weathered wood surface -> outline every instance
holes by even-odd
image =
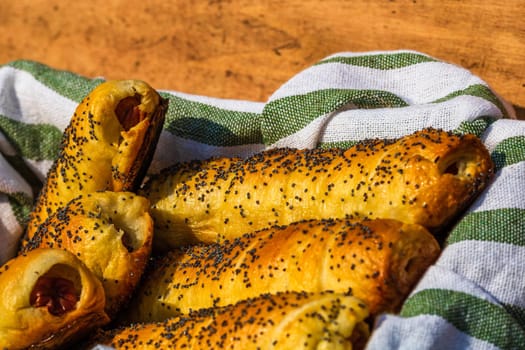
[[[490,84],[504,98],[518,107],[520,117],[525,118],[525,12],[525,3],[521,0],[496,1],[448,0],[379,1],[351,0],[228,1],[224,0],[194,1],[179,0],[167,1],[104,0],[86,1],[4,0],[0,3],[0,64],[17,59],[30,59],[91,77],[100,76],[108,78],[139,78],[147,81],[157,88],[217,97],[263,101],[284,82],[300,71],[326,56],[337,52],[406,49],[418,50],[467,68]]]

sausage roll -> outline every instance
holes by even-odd
[[[423,225],[433,232],[440,231],[463,210],[486,185],[493,173],[493,165],[488,151],[476,136],[469,134],[462,136],[435,129],[425,129],[397,140],[371,140],[360,143],[346,150],[338,149],[319,150],[275,149],[266,151],[245,159],[217,159],[177,164],[154,177],[145,186],[142,193],[151,200],[156,232],[156,247],[171,247],[199,242],[215,242],[234,238],[244,233],[275,225],[284,225],[305,219],[342,218],[352,216],[372,218],[390,218]]]
[[[0,268],[0,338],[1,349],[25,349],[29,348],[50,349],[59,348],[76,340],[98,327],[108,323],[109,319],[104,310],[105,302],[104,291],[100,282],[72,253],[57,249],[38,249],[15,257]]]
[[[45,184],[40,193],[33,211],[30,216],[26,233],[27,238],[31,238],[46,218],[78,195],[102,190],[119,191],[134,191],[142,182],[154,152],[164,121],[168,101],[163,99],[157,92],[144,82],[134,80],[107,81],[97,87],[79,104],[64,133],[60,152],[57,159],[49,170]]]
[[[153,233],[153,223],[149,211],[149,203],[147,199],[129,192],[110,192],[106,191],[79,196],[52,215],[41,225],[33,237],[23,249],[25,251],[45,247],[60,248],[74,253],[102,281],[107,299],[106,304],[106,311],[112,317],[128,299],[138,283],[141,277],[151,253]]]
[[[355,296],[365,302],[372,315],[386,311],[395,311],[427,268],[434,262],[441,250],[433,235],[420,225],[403,223],[388,219],[379,219],[360,222],[343,219],[303,221],[283,227],[275,227],[247,234],[233,240],[219,244],[201,244],[173,250],[152,263],[131,304],[127,321],[138,322],[157,321],[179,314],[186,314],[196,309],[226,305],[264,293],[274,293],[284,291],[297,291],[318,292],[328,290]]]
[[[105,334],[99,334],[98,342],[120,349],[246,349],[363,349],[369,336],[369,327],[365,321],[368,314],[366,307],[361,301],[354,297],[331,293],[288,293],[266,294],[221,308],[215,308],[200,310],[191,314],[168,319],[158,323],[136,324]]]

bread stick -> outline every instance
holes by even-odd
[[[91,331],[109,322],[109,318],[104,311],[105,302],[104,291],[100,282],[83,263],[71,253],[60,249],[38,249],[15,257],[0,268],[0,342],[1,348],[10,350],[36,348],[34,349],[57,349],[71,343]]]
[[[149,211],[149,200],[129,192],[111,192],[107,191],[83,195],[74,199],[56,213],[48,217],[22,251],[27,251],[44,247],[59,248],[72,252],[102,281],[106,298],[106,311],[112,318],[128,300],[139,281],[152,251],[153,224]]]
[[[96,342],[108,345],[118,349],[240,349],[246,350],[265,349],[295,350],[304,349],[363,349],[369,335],[369,327],[365,321],[368,314],[366,307],[362,302],[354,297],[331,293],[288,293],[266,294],[225,307],[200,310],[192,314],[168,319],[158,323],[137,324],[111,332],[99,337]]]
[[[79,195],[99,191],[135,191],[142,182],[152,157],[162,128],[168,103],[157,92],[144,82],[135,80],[106,81],[97,87],[79,104],[64,133],[59,154],[48,173],[46,181],[38,197],[35,207],[30,216],[26,233],[27,239],[31,238],[48,216]]]
[[[364,221],[352,221],[345,219],[328,220],[309,220],[246,234],[239,238],[220,244],[199,245],[173,250],[155,262],[148,271],[129,308],[128,320],[135,322],[159,321],[172,316],[189,313],[197,309],[228,305],[260,294],[287,291],[319,292],[328,290],[355,296],[364,302],[372,315],[387,311],[395,311],[427,268],[434,262],[440,251],[437,241],[423,226],[386,219]]]
[[[151,179],[140,193],[151,200],[156,234],[156,248],[173,247],[200,242],[218,242],[273,225],[284,225],[305,219],[342,218],[348,217],[387,218],[423,225],[433,232],[443,230],[485,187],[492,175],[493,165],[488,151],[476,136],[469,134],[461,136],[436,129],[426,129],[396,140],[371,140],[360,143],[346,150],[338,149],[318,150],[276,149],[263,152],[248,158],[217,159],[177,164]]]

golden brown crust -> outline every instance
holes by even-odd
[[[22,250],[26,251],[45,247],[60,248],[72,252],[102,281],[107,299],[106,304],[106,311],[112,317],[129,298],[139,281],[145,268],[151,252],[153,235],[153,224],[149,211],[149,200],[129,192],[97,192],[80,196],[74,199],[63,208],[48,218]]]
[[[279,149],[263,152],[246,159],[220,159],[180,164],[164,171],[150,181],[142,193],[151,200],[158,247],[176,246],[198,242],[213,242],[236,237],[242,234],[273,225],[281,225],[304,219],[341,218],[352,216],[372,218],[390,218],[423,225],[433,231],[441,230],[456,217],[486,185],[491,177],[493,166],[489,153],[477,137],[471,134],[462,136],[434,129],[426,129],[394,141],[372,140],[360,143],[346,150],[309,150]]]
[[[276,227],[248,234],[227,243],[193,246],[172,251],[152,265],[129,308],[129,321],[157,321],[182,313],[187,313],[200,308],[226,305],[264,293],[274,293],[288,290],[297,291],[318,292],[328,290],[353,295],[366,303],[372,315],[385,311],[395,311],[424,272],[437,257],[440,251],[438,244],[432,235],[420,225],[404,224],[394,220],[378,219],[363,222],[346,220],[315,220],[298,222],[284,227]]]
[[[162,127],[167,106],[167,101],[161,98],[159,94],[144,82],[135,80],[107,81],[94,89],[78,106],[64,134],[59,155],[48,173],[47,179],[31,214],[26,234],[30,239],[41,224],[50,215],[80,194],[105,190],[118,191],[134,191],[142,182],[152,157]]]
[[[109,322],[109,318],[104,311],[104,291],[100,282],[73,254],[59,249],[38,249],[15,257],[0,268],[0,334],[0,343],[4,349],[24,349],[29,348],[54,349],[66,344]]]
[[[139,348],[144,349],[255,349],[358,349],[363,348],[369,335],[369,328],[365,321],[368,314],[366,307],[361,301],[354,297],[331,293],[301,293],[287,292],[274,295],[266,294],[222,308],[201,310],[190,315],[172,318],[159,323],[136,325],[121,329],[96,339],[117,349]]]

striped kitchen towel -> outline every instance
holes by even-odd
[[[465,69],[415,51],[390,51],[385,52],[341,53],[330,56],[292,77],[264,103],[221,99],[165,90],[159,90],[170,102],[167,118],[150,171],[155,172],[178,161],[224,155],[247,156],[267,148],[283,146],[306,148],[347,147],[360,140],[372,138],[395,138],[429,126],[478,135],[490,151],[497,168],[494,180],[452,230],[441,257],[428,271],[407,300],[398,315],[384,315],[378,319],[368,349],[525,349],[525,150],[525,121],[514,120],[514,111],[485,82]],[[0,263],[13,255],[34,197],[57,153],[62,133],[79,101],[103,80],[85,78],[70,72],[59,71],[36,62],[14,61],[0,67]]]

